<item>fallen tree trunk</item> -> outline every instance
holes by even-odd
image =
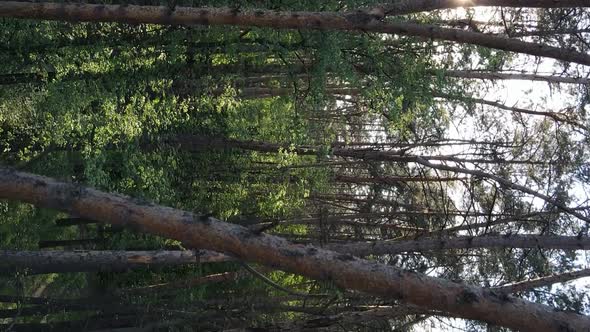
[[[85,218],[128,227],[144,232],[179,240],[188,247],[212,250],[227,253],[246,261],[251,261],[315,279],[329,280],[338,286],[389,298],[401,300],[431,310],[439,310],[456,317],[478,320],[523,331],[585,331],[590,325],[590,317],[574,313],[557,311],[547,306],[508,296],[500,292],[453,282],[408,271],[308,245],[295,245],[280,237],[253,232],[244,227],[223,222],[208,216],[200,216],[184,211],[135,200],[125,196],[105,193],[97,190],[0,167],[0,198],[22,201],[42,207],[58,209]]]

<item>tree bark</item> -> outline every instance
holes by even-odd
[[[62,218],[55,221],[56,226],[63,227],[80,225],[93,224],[97,223],[97,222],[93,220],[72,217],[70,218]]]
[[[587,29],[567,29],[545,30],[525,30],[514,32],[509,32],[509,36],[513,38],[516,37],[520,37],[535,36],[544,37],[556,35],[566,35],[564,34],[576,35],[590,33],[590,29],[586,28]]]
[[[10,272],[18,270],[24,270],[29,274],[59,273],[74,272],[120,272],[138,268],[157,267],[228,261],[232,259],[225,255],[207,251],[24,251],[0,250],[0,272]]]
[[[468,1],[458,0],[395,0],[391,3],[387,3],[380,6],[386,15],[402,15],[415,13],[419,12],[443,9],[449,9],[465,7],[490,6],[515,7],[544,8],[557,8],[580,7],[586,7],[590,6],[589,1],[581,0],[472,0]]]
[[[581,278],[590,276],[590,269],[584,269],[582,270],[542,277],[530,280],[518,282],[494,288],[495,289],[502,292],[509,293],[524,292],[533,290],[535,288],[543,287],[552,285],[556,283],[562,283]]]
[[[590,317],[568,312],[559,312],[545,305],[537,304],[482,288],[452,282],[408,271],[307,245],[295,245],[282,238],[261,233],[255,233],[243,227],[223,222],[208,216],[200,216],[188,212],[138,201],[122,195],[110,194],[75,184],[61,182],[45,177],[20,172],[0,167],[0,198],[27,202],[41,207],[57,209],[86,218],[133,228],[140,231],[179,240],[187,246],[228,253],[246,261],[251,261],[315,279],[329,280],[338,286],[389,298],[398,299],[429,309],[443,311],[457,317],[479,320],[524,331],[585,331],[590,325]]]
[[[372,255],[397,254],[396,253],[417,251],[418,252],[436,250],[459,249],[488,248],[534,248],[551,249],[574,250],[586,250],[590,249],[590,238],[586,237],[552,236],[520,235],[507,235],[503,236],[483,236],[479,237],[465,236],[461,236],[449,238],[438,238],[400,241],[387,241],[367,242],[348,244],[332,244],[325,247],[328,249],[361,257]]]
[[[233,8],[210,8],[176,7],[174,11],[165,6],[105,5],[54,3],[35,3],[11,1],[0,2],[0,17],[9,17],[31,19],[100,22],[117,22],[130,24],[149,23],[156,24],[203,25],[225,25],[265,27],[283,29],[299,29],[336,30],[409,35],[423,38],[447,40],[537,56],[553,58],[564,61],[590,65],[590,55],[570,50],[491,35],[455,29],[441,28],[437,26],[402,22],[382,22],[378,17],[363,11],[342,13],[330,12],[285,12],[266,10],[244,10]]]

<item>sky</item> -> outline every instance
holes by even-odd
[[[558,111],[570,106],[576,106],[576,100],[575,96],[546,83],[518,80],[506,80],[492,84],[487,83],[491,88],[479,97],[485,99],[500,102],[505,105],[519,107],[539,111]],[[555,73],[557,68],[556,62],[550,59],[544,59],[540,61],[529,56],[517,56],[512,67],[532,73],[551,75]],[[464,331],[466,327],[464,321],[457,319],[438,319],[434,318],[427,321],[423,326],[416,329],[416,331]],[[459,124],[455,123],[449,127],[449,138],[470,139],[478,135],[469,119],[466,119]],[[488,21],[497,15],[497,9],[481,8],[475,8],[473,19],[479,21]],[[586,200],[590,191],[587,184],[577,183],[572,189],[574,195],[580,203]],[[567,284],[574,285],[578,289],[590,292],[590,277],[576,280]],[[580,251],[577,262],[581,268],[590,268],[590,258],[585,251]],[[447,12],[449,18],[466,18],[467,11],[461,9]],[[574,69],[588,76],[590,72],[590,67],[578,66]],[[456,150],[442,150],[441,153],[448,154],[460,152]],[[542,204],[540,199],[532,200],[534,204]],[[506,110],[508,122],[510,120],[510,112]],[[457,196],[456,203],[460,207],[460,201]],[[478,63],[478,59],[474,58],[472,63]],[[563,285],[555,285],[555,290]],[[587,104],[585,110],[590,111]]]

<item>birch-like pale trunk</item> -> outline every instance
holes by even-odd
[[[550,307],[509,296],[492,290],[453,282],[416,273],[308,245],[297,245],[279,237],[251,231],[244,227],[223,222],[208,216],[201,216],[188,212],[135,200],[125,196],[107,193],[75,184],[59,182],[53,179],[0,167],[0,198],[26,202],[41,207],[56,209],[90,219],[131,228],[140,231],[181,241],[186,247],[206,249],[226,253],[246,261],[250,261],[315,279],[329,280],[338,286],[392,299],[401,300],[431,310],[438,310],[457,317],[484,321],[493,324],[523,331],[589,331],[590,317],[574,313],[557,311]]]

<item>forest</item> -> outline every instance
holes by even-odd
[[[97,331],[108,332],[189,331],[261,332],[282,331],[529,331],[590,332],[590,152],[590,0],[216,0],[23,0],[0,2],[0,331]]]

